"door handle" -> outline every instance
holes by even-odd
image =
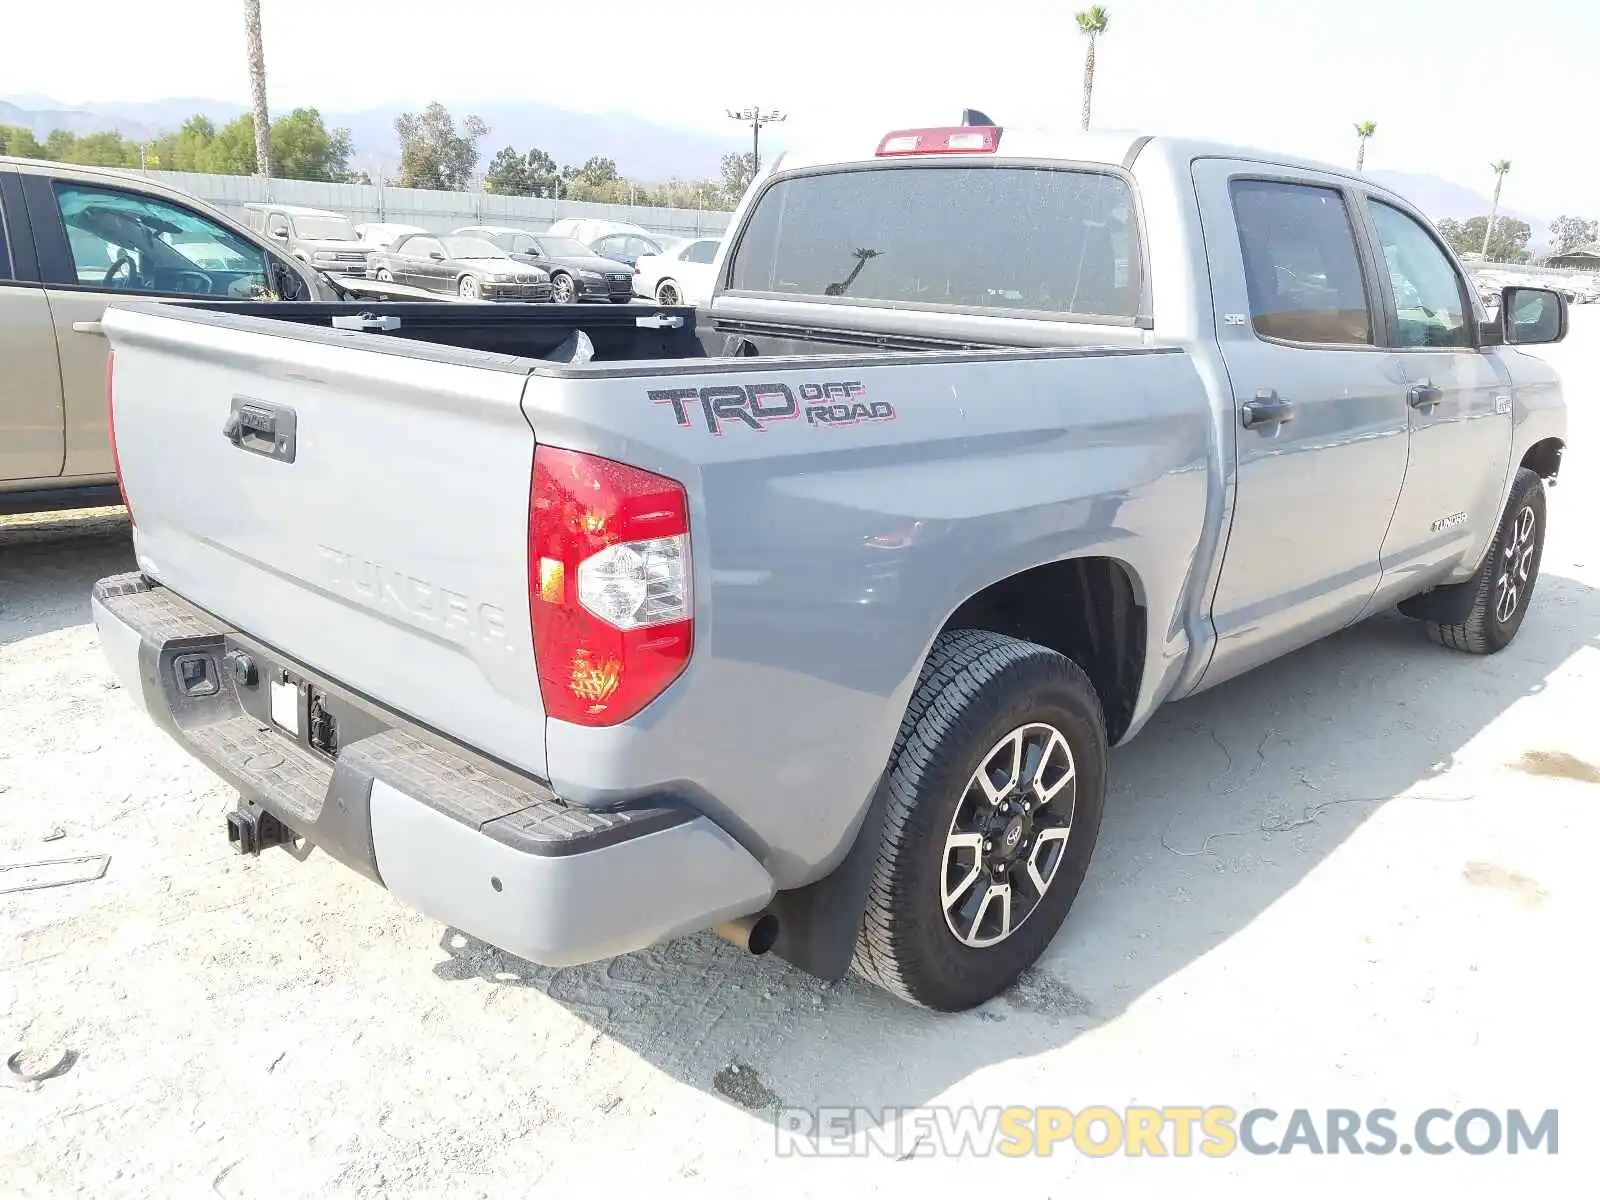
[[[1245,428],[1258,428],[1281,425],[1293,419],[1293,403],[1279,397],[1275,391],[1270,389],[1259,389],[1254,400],[1246,402],[1242,407],[1242,420]]]
[[[1408,392],[1408,402],[1412,408],[1427,408],[1437,405],[1442,399],[1443,393],[1441,389],[1426,380],[1411,387]]]

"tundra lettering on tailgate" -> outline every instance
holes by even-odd
[[[325,545],[317,546],[326,569],[326,583],[330,590],[367,608],[393,616],[409,624],[434,629],[453,642],[472,642],[510,649],[506,634],[505,614],[499,607],[365,558]]]
[[[886,401],[866,401],[866,387],[858,381],[799,384],[797,390],[782,382],[648,390],[649,399],[655,404],[670,405],[678,426],[691,429],[698,415],[708,433],[721,437],[726,424],[743,425],[757,432],[765,432],[772,423],[802,418],[809,427],[833,427],[892,420],[897,416],[894,407]]]

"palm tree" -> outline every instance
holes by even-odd
[[[1497,215],[1499,202],[1504,178],[1511,168],[1512,163],[1508,160],[1501,160],[1490,164],[1496,175],[1496,182],[1493,195],[1491,211],[1486,227],[1482,249],[1482,257],[1487,260],[1491,238]]]
[[[270,177],[269,118],[267,100],[261,16],[261,0],[244,0],[246,38],[252,102],[254,131],[258,173],[263,177]]]
[[[1356,168],[1359,174],[1363,171],[1367,140],[1375,134],[1376,128],[1375,122],[1369,121],[1357,122],[1355,126],[1359,141]]]
[[[1096,55],[1096,44],[1098,37],[1106,32],[1108,25],[1108,14],[1104,8],[1097,5],[1075,15],[1080,33],[1088,39],[1084,67],[1081,124],[1084,131],[1089,128]]]

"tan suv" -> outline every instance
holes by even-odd
[[[336,297],[311,269],[192,196],[128,173],[0,156],[0,454],[0,514],[119,503],[109,441],[104,379],[107,346],[97,324],[109,300],[131,296],[306,300]]]

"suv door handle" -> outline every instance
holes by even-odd
[[[1273,389],[1259,389],[1254,400],[1246,402],[1242,407],[1242,420],[1245,428],[1256,428],[1281,425],[1293,419],[1293,403],[1280,398]]]
[[[1438,404],[1442,399],[1443,393],[1441,389],[1426,380],[1411,387],[1408,392],[1408,402],[1412,408],[1427,408]]]

